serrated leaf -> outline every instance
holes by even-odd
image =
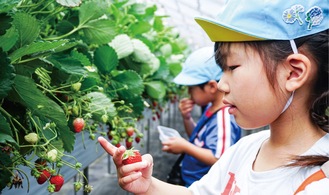
[[[29,45],[27,45],[16,50],[12,53],[9,56],[12,62],[14,62],[20,58],[26,55],[30,55],[33,54],[38,55],[43,54],[49,52],[54,52],[56,48],[57,48],[68,42],[68,40],[59,40],[61,41],[47,42],[36,42]]]
[[[65,151],[70,152],[73,150],[75,139],[74,133],[68,128],[67,124],[66,117],[62,108],[52,100],[45,96],[36,86],[33,80],[27,77],[17,75],[15,78],[15,94],[18,98],[20,103],[25,106],[30,110],[32,114],[37,116],[41,119],[45,121],[49,120],[55,123],[58,130],[58,134],[59,138],[63,141],[63,146]]]
[[[87,72],[87,71],[84,67],[79,60],[72,58],[68,56],[57,55],[53,55],[43,60],[46,62],[53,65],[54,66],[60,70],[65,72],[69,74],[81,75],[85,75]]]
[[[89,2],[81,5],[80,9],[79,10],[79,22],[81,26],[89,21],[94,20],[99,18],[106,13],[106,2],[101,3],[100,1],[98,2]]]
[[[75,7],[79,6],[82,2],[82,0],[56,0],[56,2],[63,6],[71,7]]]
[[[133,98],[141,95],[144,90],[143,80],[142,79],[136,72],[131,70],[126,70],[128,71],[124,71],[113,77],[111,83],[113,87],[113,89],[118,89],[117,93],[119,94],[120,98],[125,99]]]
[[[12,137],[13,135],[11,130],[9,124],[4,116],[0,113],[0,125],[1,133],[8,135]]]
[[[75,50],[72,50],[71,53],[72,58],[80,61],[83,66],[90,66],[91,64],[91,63],[88,57],[84,55],[85,54],[79,52]]]
[[[115,21],[107,19],[101,19],[99,20],[91,21],[84,25],[83,30],[86,40],[87,43],[94,44],[98,44],[100,45],[109,43],[115,36],[116,34],[116,25]]]
[[[142,63],[141,65],[140,74],[144,76],[145,77],[153,74],[158,70],[160,66],[160,62],[158,58],[157,58],[152,54],[153,57],[152,57],[148,63]]]
[[[18,33],[14,27],[13,27],[9,29],[8,29],[4,35],[2,36],[0,36],[0,47],[4,48],[3,49],[3,51],[8,51],[14,46],[17,41],[19,36],[18,37]]]
[[[108,74],[117,67],[119,60],[118,62],[118,57],[114,49],[111,47],[107,45],[97,48],[94,54],[94,62],[99,71],[103,74]]]
[[[88,99],[85,101],[90,101],[90,103],[88,105],[88,110],[84,110],[87,112],[92,114],[92,118],[95,120],[100,121],[102,121],[102,117],[103,115],[107,115],[110,117],[114,117],[116,114],[116,110],[110,98],[109,98],[104,94],[100,92],[91,92],[82,97],[82,99]]]
[[[134,23],[130,25],[129,30],[129,32],[133,35],[137,35],[145,33],[151,30],[152,26],[147,22],[143,21],[139,21],[139,22]]]
[[[31,44],[39,36],[40,28],[38,21],[32,16],[26,13],[22,12],[13,14],[14,21],[13,19],[13,23],[18,32],[19,36],[19,39],[16,45],[18,46],[16,47],[20,47]]]
[[[14,84],[15,72],[14,67],[10,64],[10,60],[9,59],[5,53],[1,51],[1,48],[0,51],[0,91],[0,99],[1,99],[7,96],[8,92],[12,89],[13,82]]]
[[[118,59],[121,59],[130,55],[131,55],[134,50],[133,47],[130,37],[126,34],[120,34],[116,36],[109,44],[116,52],[118,56]]]
[[[160,99],[164,98],[165,94],[166,94],[166,90],[165,85],[163,82],[159,81],[152,81],[145,83],[145,88],[146,92],[151,98],[156,99]]]

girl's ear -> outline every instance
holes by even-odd
[[[291,55],[287,57],[286,61],[287,67],[289,71],[289,76],[286,83],[286,86],[285,86],[288,91],[294,91],[304,85],[304,84],[308,79],[311,73],[311,62],[308,57],[302,54],[291,54]]]

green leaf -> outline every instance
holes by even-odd
[[[68,128],[67,123],[66,117],[62,108],[52,100],[45,96],[36,86],[33,80],[27,77],[17,75],[15,79],[15,86],[14,86],[16,94],[15,95],[19,98],[19,102],[25,106],[30,110],[32,114],[37,116],[41,119],[45,121],[49,120],[55,122],[58,133],[59,138],[63,141],[63,146],[65,151],[70,152],[73,150],[75,139],[74,133]]]
[[[0,1],[0,13],[2,13],[10,11],[13,7],[18,6],[16,5],[22,1],[20,0],[9,0],[5,1]],[[1,187],[0,189],[2,189]]]
[[[133,35],[137,35],[145,33],[151,30],[152,26],[147,22],[143,21],[138,21],[140,22],[133,23],[129,28],[129,32]]]
[[[0,99],[1,99],[7,96],[8,92],[12,89],[13,82],[14,84],[15,72],[14,67],[10,64],[10,60],[9,59],[5,53],[1,51],[1,48],[0,51],[0,91]]]
[[[0,133],[0,143],[3,144],[9,144],[16,148],[17,149],[19,149],[19,145],[18,144],[13,138],[13,137],[7,134],[5,134],[1,132]]]
[[[8,170],[10,169],[5,169],[1,168],[0,181],[0,191],[6,187],[9,182],[11,182],[12,175],[11,171]],[[13,163],[10,157],[11,156],[5,153],[5,152],[1,150],[0,153],[0,162],[1,166],[6,167],[11,167],[11,166]]]
[[[82,53],[79,52],[75,50],[72,50],[71,53],[72,58],[80,61],[83,66],[90,66],[91,64],[91,63],[88,57]]]
[[[87,72],[87,71],[78,59],[75,59],[68,56],[56,55],[52,55],[44,60],[44,61],[53,65],[60,70],[65,72],[69,74],[81,75],[85,75]]]
[[[133,112],[127,112],[124,110],[119,110],[119,115],[123,117],[134,117],[136,118],[143,114],[142,113],[145,107],[144,106],[144,102],[142,97],[141,96],[138,96],[134,97],[130,97],[130,98],[125,100],[125,105],[129,106],[129,107],[133,106],[132,107]]]
[[[80,9],[79,10],[79,21],[80,25],[87,23],[89,21],[94,20],[99,18],[106,13],[106,8],[109,6],[104,1],[103,4],[100,0],[99,2],[89,2],[81,5]]]
[[[80,5],[82,1],[83,0],[57,0],[55,1],[61,5],[69,7],[76,7]]]
[[[182,67],[180,63],[171,63],[173,64],[168,64],[169,70],[171,74],[171,76],[172,74],[174,78],[176,76],[181,72],[182,68]]]
[[[5,35],[1,36],[0,37],[0,47],[2,47],[4,51],[8,51],[14,46],[17,41],[19,36],[18,37],[18,33],[14,27],[13,27],[9,29],[8,30]]]
[[[90,101],[90,102],[88,105],[88,110],[84,110],[87,112],[90,112],[92,115],[93,120],[102,121],[102,117],[103,115],[107,115],[110,117],[114,117],[116,114],[116,110],[110,98],[109,98],[104,94],[100,92],[91,92],[82,97],[83,100]]]
[[[100,45],[108,43],[116,36],[116,25],[115,21],[106,19],[99,19],[101,20],[97,20],[89,22],[83,26],[83,31],[86,38],[86,42],[92,44],[98,44]]]
[[[163,31],[163,30],[165,27],[162,20],[163,16],[155,16],[154,19],[153,27],[155,30],[155,31],[159,32]]]
[[[107,45],[97,48],[94,54],[94,62],[99,71],[103,74],[108,74],[117,67],[118,63],[119,63],[117,54],[113,48]]]
[[[145,63],[141,64],[141,67],[140,74],[146,77],[147,76],[154,74],[159,68],[160,67],[160,63],[159,59],[154,56],[148,63]]]
[[[18,31],[19,36],[19,40],[16,45],[18,46],[16,47],[21,47],[32,43],[32,42],[36,40],[36,39],[39,35],[40,29],[38,21],[32,16],[26,13],[22,12],[18,12],[13,15],[14,20],[13,23],[15,27]]]
[[[130,70],[126,70],[113,77],[111,83],[113,88],[118,90],[117,92],[121,98],[122,99],[126,100],[127,99],[136,97],[141,95],[144,90],[144,87],[142,78],[134,71]]]
[[[0,113],[0,125],[1,133],[8,135],[12,137],[13,135],[9,125],[5,117]]]
[[[166,94],[166,90],[165,85],[163,82],[159,81],[151,81],[146,83],[145,84],[146,92],[151,98],[156,99],[160,99],[164,98],[165,94]]]
[[[14,62],[20,58],[26,55],[32,55],[30,54],[41,55],[47,53],[54,52],[55,49],[63,45],[69,41],[67,40],[59,40],[61,41],[47,42],[36,42],[29,45],[27,45],[16,50],[12,53],[9,56],[12,62]]]

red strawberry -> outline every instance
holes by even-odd
[[[57,192],[60,190],[64,183],[64,178],[60,175],[53,175],[50,179],[50,183],[54,185],[55,187],[54,191]]]
[[[117,147],[120,147],[121,145],[122,144],[118,143],[114,145]]]
[[[123,155],[122,162],[125,165],[134,163],[139,162],[143,161],[142,160],[141,155],[138,150],[130,149],[128,151],[127,149]]]
[[[39,172],[40,174],[40,175],[37,179],[38,184],[42,184],[46,182],[50,177],[51,175],[49,171],[45,169],[44,170]]]
[[[139,138],[141,137],[135,137],[136,144],[137,143],[139,143],[141,139]]]
[[[76,133],[77,133],[81,132],[85,125],[85,122],[83,118],[76,118],[75,120],[74,118],[73,125],[74,129]]]
[[[133,140],[134,139],[130,137],[128,138],[127,138],[125,142],[126,146],[127,150],[128,149],[132,148]]]
[[[135,129],[134,128],[130,126],[131,127],[127,127],[126,132],[129,137],[131,137],[134,133]]]

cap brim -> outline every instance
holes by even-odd
[[[231,42],[252,41],[258,41],[265,40],[265,38],[257,37],[238,30],[231,27],[220,24],[212,19],[204,17],[195,17],[195,21],[200,25],[207,34],[211,40],[211,41],[216,42]]]
[[[206,81],[195,78],[189,75],[188,75],[181,73],[175,77],[173,81],[175,83],[179,85],[189,86],[193,86],[198,85],[202,83],[206,82]]]

